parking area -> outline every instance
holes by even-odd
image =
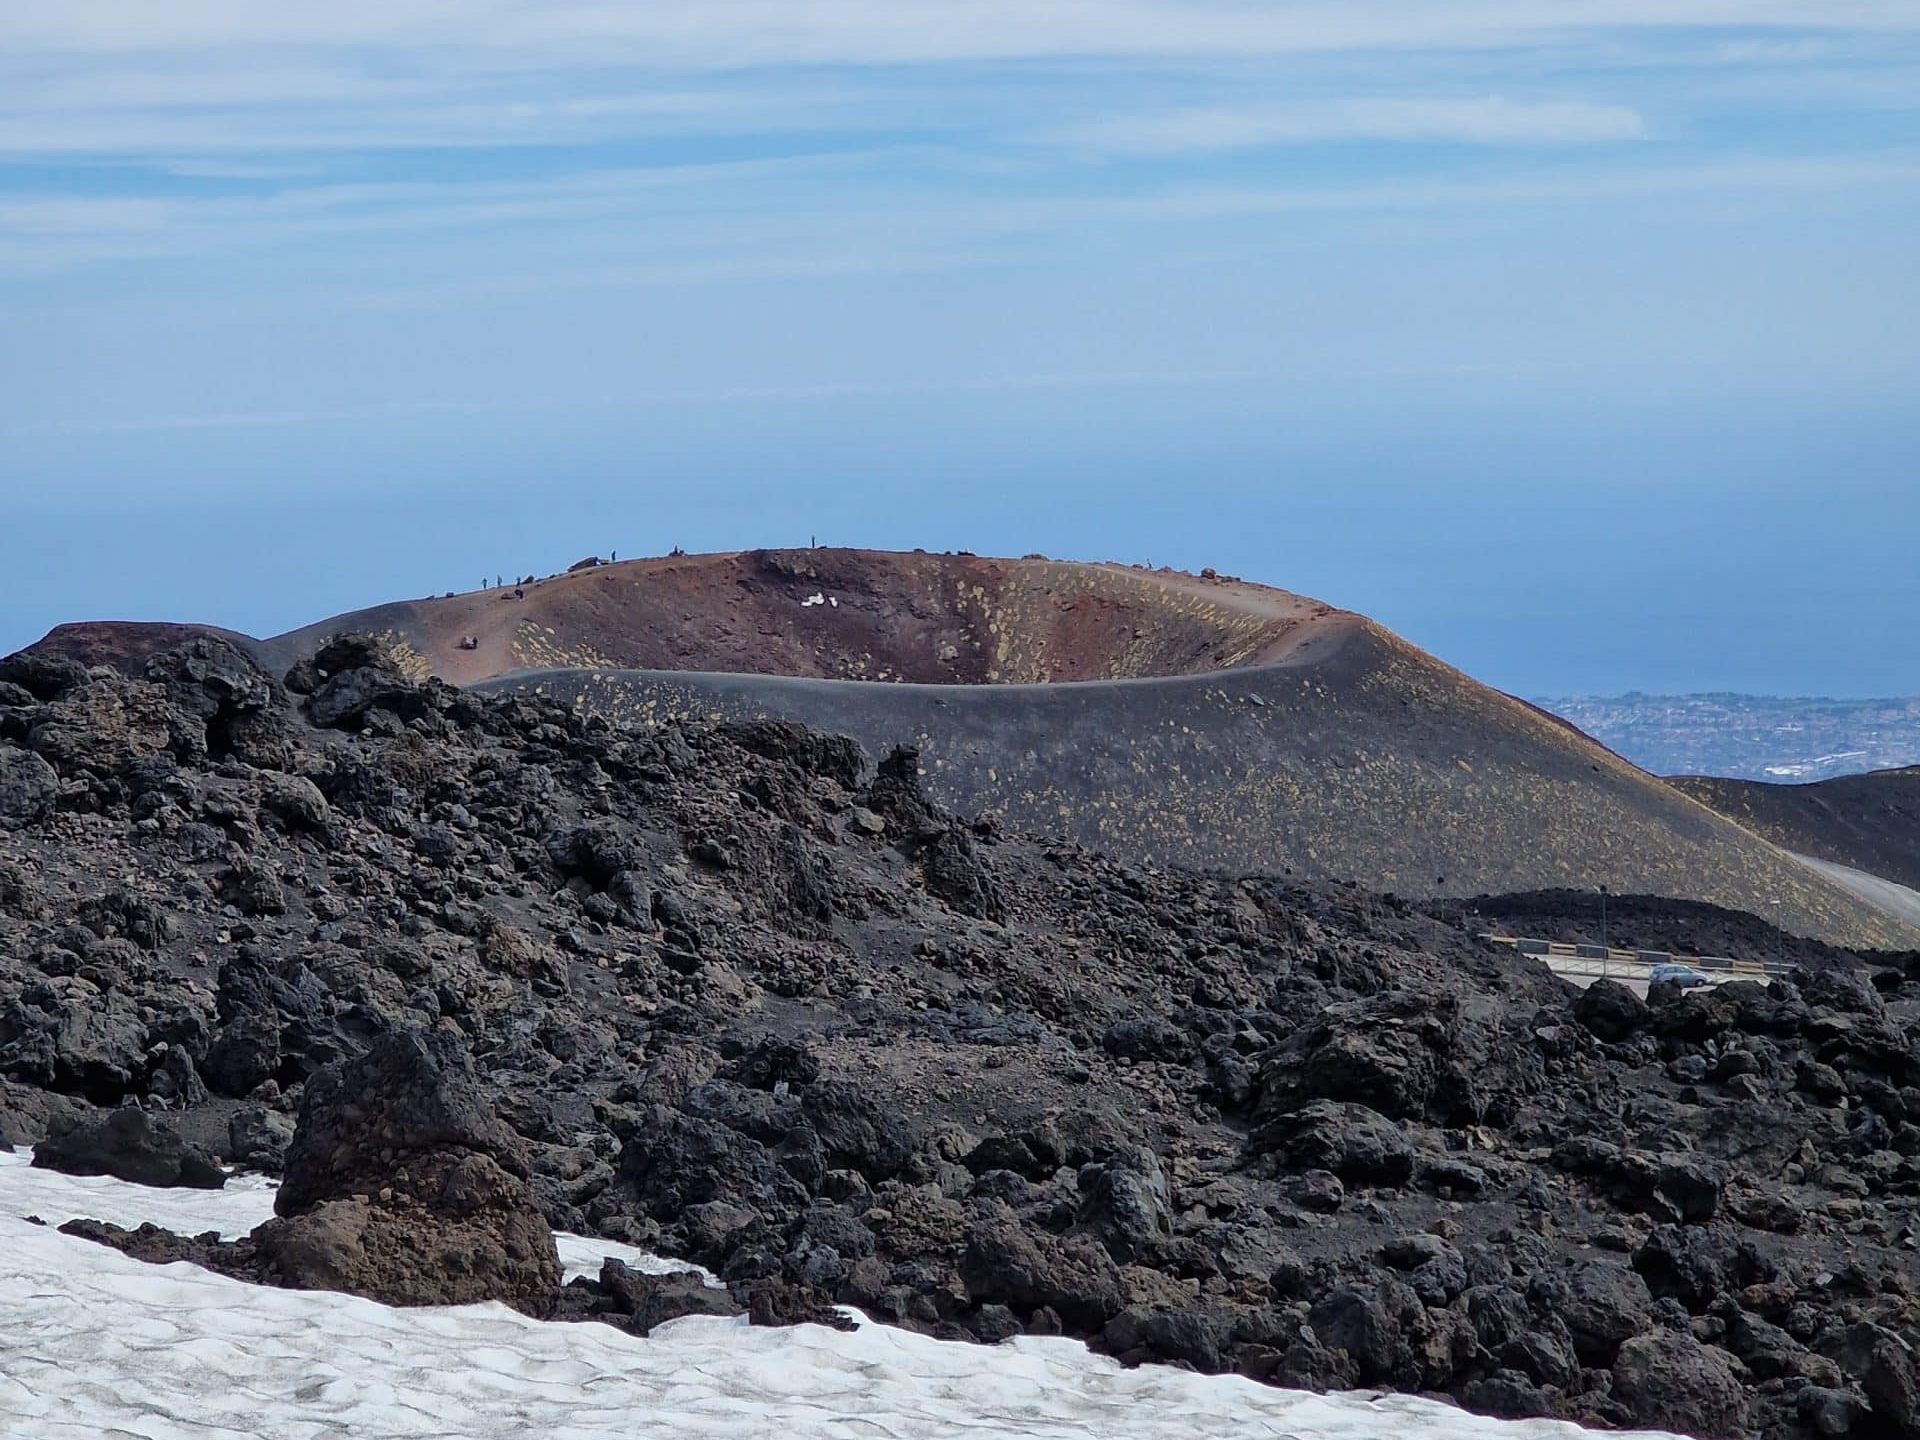
[[[1660,965],[1686,965],[1712,986],[1738,979],[1765,982],[1771,974],[1783,972],[1786,967],[1725,956],[1694,956],[1552,941],[1487,933],[1479,937],[1489,942],[1507,946],[1543,962],[1559,976],[1582,988],[1603,977],[1617,980],[1644,998],[1649,989],[1651,972]]]
[[[1643,998],[1648,994],[1652,966],[1639,966],[1624,962],[1611,964],[1556,956],[1535,956],[1561,977],[1583,989],[1597,979],[1608,978],[1618,981]],[[1718,976],[1707,974],[1708,986],[1714,986],[1735,978],[1749,978],[1729,974]]]

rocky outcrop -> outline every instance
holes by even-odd
[[[1647,1023],[1650,1013],[1647,1003],[1621,982],[1602,977],[1592,982],[1581,994],[1573,1008],[1574,1017],[1600,1040],[1611,1042],[1624,1041]]]
[[[227,1157],[235,1165],[272,1174],[280,1174],[294,1133],[294,1122],[284,1115],[263,1105],[252,1105],[236,1110],[229,1120]]]
[[[129,1105],[115,1110],[101,1120],[84,1121],[41,1141],[34,1149],[33,1166],[76,1175],[105,1175],[148,1186],[222,1189],[226,1176],[213,1156],[184,1140],[177,1130],[138,1107]]]
[[[59,794],[59,773],[40,755],[8,745],[0,745],[0,829],[23,829],[39,823],[52,813]]]
[[[1413,1174],[1416,1154],[1403,1131],[1389,1119],[1366,1106],[1318,1099],[1272,1118],[1254,1137],[1252,1150],[1268,1155],[1285,1168],[1328,1171],[1346,1181],[1392,1187],[1405,1183]]]
[[[32,1145],[45,1136],[71,1128],[86,1119],[88,1107],[64,1095],[0,1078],[0,1151]]]
[[[643,1336],[662,1323],[690,1315],[730,1317],[742,1314],[743,1307],[726,1288],[712,1285],[696,1272],[679,1271],[653,1275],[633,1268],[611,1257],[603,1262],[588,1311],[592,1318],[614,1320],[633,1333]]]
[[[215,759],[232,759],[261,767],[279,768],[289,760],[290,742],[277,686],[253,661],[229,643],[213,637],[201,637],[150,658],[145,678],[161,686],[171,709],[200,723],[205,729],[197,735],[188,726],[176,727],[189,754],[203,752]]]
[[[310,658],[299,662],[285,678],[288,688],[304,696],[304,708],[312,723],[320,727],[358,730],[365,727],[376,710],[398,719],[416,715],[431,707],[421,688],[405,675],[386,646],[368,636],[346,635],[330,639]]]
[[[105,987],[76,973],[45,973],[33,978],[0,1007],[0,1068],[18,1079],[109,1103],[141,1089],[153,1063],[150,1024],[126,987]],[[49,956],[60,969],[69,963]]]
[[[324,1070],[309,1082],[275,1202],[276,1218],[257,1228],[250,1239],[272,1277],[293,1288],[340,1290],[399,1305],[456,1304],[496,1299],[537,1315],[553,1308],[561,1275],[550,1228],[534,1202],[525,1143],[494,1116],[470,1077],[462,1051],[438,1037],[404,1032],[379,1038],[361,1058]]]
[[[1686,1332],[1663,1332],[1638,1335],[1622,1344],[1612,1367],[1613,1392],[1637,1417],[1693,1435],[1712,1437],[1739,1435],[1746,1427],[1747,1402],[1731,1356],[1716,1347],[1704,1346]]]

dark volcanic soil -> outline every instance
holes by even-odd
[[[761,1320],[805,1317],[830,1300],[960,1341],[1066,1330],[1121,1356],[1296,1384],[1426,1390],[1486,1412],[1767,1436],[1918,1433],[1920,1046],[1910,988],[1886,999],[1846,968],[1644,1003],[1605,982],[1583,993],[1404,904],[1336,885],[1145,870],[957,818],[926,799],[910,752],[874,764],[848,742],[782,723],[677,723],[630,731],[533,695],[480,696],[406,678],[376,646],[341,641],[289,675],[294,698],[223,645],[158,653],[141,680],[30,655],[0,665],[0,1138],[29,1142],[104,1105],[165,1106],[194,1141],[269,1165],[314,1074],[394,1031],[438,1031],[527,1149],[534,1196],[552,1224],[649,1245],[714,1267]],[[609,1275],[637,1329],[665,1302]]]
[[[1778,784],[1698,776],[1678,777],[1669,783],[1784,848],[1873,874],[1920,890],[1920,766],[1866,773],[1807,784]]]

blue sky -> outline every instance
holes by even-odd
[[[710,1],[699,6],[559,0],[9,1],[0,15],[0,546],[11,581],[0,650],[77,617],[201,618],[264,634],[345,608],[604,554],[824,541],[1210,565],[1359,608],[1490,682],[1523,692],[1723,689],[1859,695],[1920,692],[1920,4],[1910,0],[1460,0],[1305,4],[1143,0]]]

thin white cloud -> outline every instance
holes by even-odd
[[[310,96],[305,102],[255,99],[251,81],[229,88],[211,74],[190,90],[163,84],[129,83],[127,102],[114,90],[95,90],[96,102],[16,87],[0,94],[0,156],[44,158],[127,157],[189,157],[424,149],[504,148],[586,142],[625,135],[806,130],[827,105],[785,93],[756,96],[669,88],[590,97],[507,91],[476,94],[466,85],[392,87],[360,94],[348,83],[333,97]]]
[[[255,0],[11,0],[0,12],[0,49],[89,53],[263,47],[405,48],[431,46],[519,55],[644,58],[652,64],[726,69],[769,64],[855,64],[1101,55],[1249,55],[1344,49],[1505,45],[1602,29],[1630,27],[1913,31],[1920,21],[1912,0],[1488,0],[1293,0],[912,0],[704,0],[696,6],[670,0],[287,0],[268,5]]]
[[[133,109],[178,107],[201,110],[219,106],[262,104],[291,107],[316,102],[364,104],[419,94],[422,82],[374,75],[341,61],[324,64],[256,63],[242,65],[211,58],[193,63],[178,61],[159,67],[126,61],[110,66],[70,66],[17,77],[7,88],[7,103],[12,109]]]
[[[0,198],[0,236],[60,237],[157,232],[166,229],[178,206],[159,200],[125,197],[43,196]]]
[[[1788,159],[1743,155],[1694,164],[1583,169],[1579,173],[1494,180],[1425,180],[1315,186],[1179,186],[1106,200],[1039,201],[1006,213],[1007,224],[1019,213],[1036,228],[1069,216],[1086,227],[1130,221],[1202,221],[1325,213],[1405,212],[1468,209],[1483,212],[1538,205],[1603,204],[1638,196],[1809,191],[1879,185],[1912,185],[1920,180],[1920,153],[1896,152],[1863,156],[1816,156]]]
[[[1787,157],[1744,155],[1686,164],[1583,166],[1579,172],[1483,179],[1434,178],[1287,186],[1170,184],[1105,196],[1043,196],[986,202],[962,193],[899,195],[865,185],[859,172],[878,156],[836,156],[598,171],[540,180],[310,186],[271,196],[139,198],[49,196],[0,198],[0,275],[40,274],[103,261],[224,256],[251,250],[387,235],[454,235],[469,252],[488,231],[568,238],[568,249],[550,265],[513,270],[511,286],[525,292],[560,287],[676,285],[754,278],[957,268],[985,263],[1018,247],[1111,232],[1116,226],[1275,219],[1292,216],[1470,211],[1491,216],[1543,205],[1612,205],[1647,195],[1732,194],[1920,183],[1920,153]],[[624,257],[615,263],[581,262],[601,244]],[[428,281],[406,289],[415,300],[446,298]]]
[[[1798,45],[1810,28],[1870,54],[1868,35],[1920,24],[1915,0],[0,0],[0,161],[28,159],[18,178],[0,171],[0,273],[43,274],[92,262],[213,256],[357,237],[421,235],[378,250],[378,264],[416,279],[407,255],[440,244],[502,264],[492,233],[516,226],[545,236],[570,260],[531,268],[557,273],[604,241],[642,277],[819,273],[976,262],[1002,241],[1089,233],[1099,216],[1176,217],[1218,204],[1224,214],[1388,210],[1457,204],[1456,196],[1524,205],[1527,177],[1510,177],[1510,189],[1451,181],[1448,159],[1421,180],[1218,193],[1165,184],[1145,168],[1089,196],[1085,176],[1022,137],[1065,139],[1119,157],[1171,157],[1335,140],[1531,148],[1597,146],[1577,177],[1542,176],[1557,194],[1662,185],[1667,147],[1605,148],[1647,133],[1640,110],[1598,96],[1614,80],[1594,78],[1622,56],[1658,61],[1694,26],[1737,28]],[[1027,68],[1004,109],[981,98],[1006,73],[984,66],[935,72],[935,61],[1103,57],[1113,63]],[[378,153],[578,145],[565,160],[526,156],[427,166]],[[1167,106],[1062,130],[1063,117],[1097,113],[1137,77]],[[1662,132],[1688,136],[1686,96],[1628,83]],[[121,183],[110,168],[135,160],[184,184]],[[1261,94],[1316,97],[1180,108],[1192,96]],[[889,73],[754,66],[916,62]],[[437,183],[337,183],[339,179],[436,173]],[[729,157],[709,164],[644,167],[654,155]],[[56,165],[88,166],[85,183],[47,178]],[[1011,178],[993,186],[963,172],[1005,165]],[[1719,29],[1690,35],[1690,53],[1722,44]],[[1276,60],[1272,56],[1343,52],[1337,61]],[[698,147],[624,143],[700,136]],[[524,267],[475,278],[520,284]],[[934,136],[910,152],[895,147],[897,136]],[[619,165],[585,147],[616,141]],[[1791,184],[1823,184],[1821,164]]]
[[[661,205],[677,192],[707,193],[709,210],[720,209],[713,196],[739,192],[780,177],[819,176],[860,166],[872,157],[856,155],[798,156],[740,161],[609,168],[528,180],[382,182],[304,185],[265,196],[196,196],[146,197],[43,195],[0,196],[0,234],[102,236],[173,232],[187,239],[208,240],[223,235],[242,243],[262,236],[324,235],[362,229],[408,230],[430,225],[454,226],[529,220],[568,221],[608,211]]]
[[[1193,108],[1116,118],[1076,127],[1063,136],[1067,143],[1109,154],[1148,157],[1237,150],[1330,141],[1436,142],[1494,146],[1573,145],[1640,139],[1647,131],[1637,111],[1621,106],[1575,102],[1516,102],[1489,96],[1477,99],[1356,98],[1274,106]]]
[[[873,74],[839,83],[820,67],[903,66],[908,88],[936,63],[1057,59],[1216,63],[1291,56],[1363,55],[1374,85],[1394,85],[1392,67],[1470,50],[1490,56],[1636,53],[1653,36],[1663,61],[1672,38],[1738,28],[1750,50],[1718,43],[1725,64],[1765,63],[1769,45],[1871,48],[1894,30],[1920,35],[1920,3],[1898,0],[1339,0],[810,0],[415,0],[5,0],[0,5],[0,158],[185,160],[274,154],[551,145],[696,133],[731,136],[921,125],[911,99],[876,105]],[[1447,139],[1480,144],[1564,144],[1633,137],[1641,122],[1627,107],[1559,101],[1400,99],[1334,99],[1308,108],[1189,110],[1090,127],[1083,139],[1115,153],[1168,154],[1322,138]]]
[[[1253,372],[1226,370],[1188,371],[1155,370],[1020,374],[913,381],[863,380],[804,385],[727,387],[692,390],[648,390],[620,394],[408,401],[311,409],[208,412],[1,429],[0,438],[27,439],[53,436],[158,433],[184,431],[265,429],[447,415],[485,415],[603,410],[625,411],[641,407],[675,407],[693,404],[753,402],[825,403],[932,395],[983,394],[1221,384],[1255,379]]]

